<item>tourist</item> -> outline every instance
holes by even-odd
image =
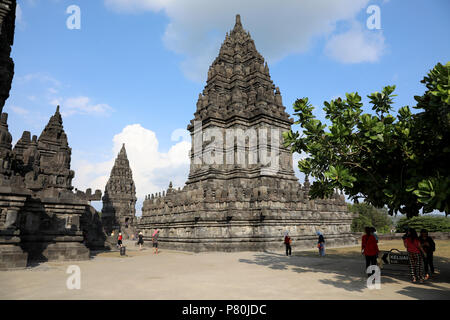
[[[434,274],[433,253],[435,250],[435,243],[432,238],[428,235],[428,231],[426,229],[422,229],[420,233],[420,242],[425,253],[424,258],[423,256],[424,262],[425,280],[429,279],[430,276]]]
[[[413,284],[418,280],[423,283],[424,277],[423,279],[422,262],[422,257],[421,252],[425,256],[426,254],[422,247],[422,246],[415,230],[416,229],[408,229],[406,233],[403,237],[404,245],[408,252],[410,269],[410,273]]]
[[[361,253],[365,256],[366,264],[366,272],[367,272],[367,268],[372,265],[377,265],[377,258],[379,251],[377,243],[377,240],[374,235],[371,227],[365,227],[365,233],[362,238],[361,243]],[[369,276],[375,273],[375,269],[371,273],[367,273]]]
[[[117,243],[118,247],[122,247],[122,240],[123,238],[121,233],[119,232],[118,236],[118,240]]]
[[[142,232],[139,232],[138,237],[138,244],[140,248],[141,251],[142,249],[142,247],[144,243],[143,236]]]
[[[291,254],[291,245],[292,241],[290,237],[289,238],[289,233],[287,230],[284,235],[284,242],[286,249],[286,256],[290,256]]]
[[[156,254],[158,254],[158,240],[159,230],[157,229],[156,228],[152,236],[152,240],[154,251],[153,253]]]
[[[318,236],[318,244],[317,246],[319,250],[319,256],[325,256],[325,240],[323,234],[319,231],[316,232],[316,233]]]

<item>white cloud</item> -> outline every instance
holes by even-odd
[[[173,1],[167,0],[105,0],[105,5],[112,8],[117,11],[126,12],[136,12],[142,10],[158,11],[162,9],[166,6]]]
[[[174,187],[182,187],[187,179],[189,168],[189,154],[191,147],[190,141],[183,140],[173,145],[167,153],[160,152],[158,140],[154,132],[143,127],[139,124],[127,125],[119,134],[114,136],[111,159],[107,161],[96,163],[89,162],[82,160],[73,160],[73,167],[76,173],[74,181],[74,186],[81,190],[88,188],[104,190],[107,181],[115,159],[121,148],[123,143],[125,143],[128,157],[133,174],[138,200],[138,210],[146,194],[167,190],[169,181],[173,181]],[[172,137],[182,134],[183,129],[176,129]]]
[[[260,53],[271,63],[275,62],[288,55],[305,52],[309,47],[313,38],[333,33],[338,21],[350,21],[363,9],[367,7],[369,0],[319,0],[286,0],[282,2],[271,0],[230,0],[226,1],[192,0],[103,0],[107,7],[120,13],[125,13],[147,11],[158,12],[163,11],[168,17],[170,21],[166,29],[163,39],[167,48],[186,57],[181,66],[186,76],[194,81],[204,81],[207,73],[207,69],[215,57],[224,38],[225,33],[233,27],[235,14],[240,13],[245,30],[250,31]]]
[[[21,107],[17,106],[9,106],[9,110],[10,109],[15,113],[19,115],[24,116],[29,114],[29,111]]]
[[[171,141],[172,141],[176,142],[181,140],[184,141],[190,142],[191,140],[190,132],[185,129],[177,129],[173,131],[171,135]]]
[[[60,104],[61,110],[61,114],[65,117],[77,114],[86,115],[109,116],[114,110],[111,106],[105,103],[94,103],[91,98],[82,95],[73,97],[69,97],[59,91],[67,91],[68,85],[64,84],[47,73],[37,72],[15,77],[16,84],[19,86],[28,86],[38,93],[35,95],[29,95],[28,98],[31,101],[47,101],[53,108]],[[25,91],[22,87],[20,91]]]
[[[61,86],[61,82],[49,75],[44,73],[30,73],[32,74],[27,74],[23,76],[17,76],[13,79],[19,83],[17,84],[24,84],[28,83],[32,81],[37,81],[43,83],[50,83],[55,87],[59,87]]]
[[[64,99],[55,99],[51,101],[52,105],[61,105],[61,112],[62,116],[66,117],[71,115],[78,114],[100,115],[105,116],[109,115],[114,109],[107,104],[96,104],[92,103],[90,97],[81,96],[79,97],[72,97]]]
[[[385,39],[381,30],[365,30],[360,24],[355,22],[349,30],[343,33],[331,36],[326,45],[325,50],[327,55],[340,62],[345,63],[350,63],[377,62],[385,51]]]
[[[24,23],[23,18],[23,14],[22,9],[20,5],[21,4],[17,4],[16,11],[16,24],[20,25]]]

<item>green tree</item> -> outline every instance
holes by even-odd
[[[391,219],[389,218],[387,210],[385,208],[381,209],[376,208],[369,204],[365,203],[358,204],[348,205],[350,212],[359,213],[358,217],[354,218],[352,222],[351,229],[354,232],[363,232],[365,227],[375,227],[378,233],[388,233],[393,225]]]
[[[397,116],[391,115],[395,86],[388,86],[368,96],[373,113],[363,113],[363,105],[359,93],[348,93],[345,100],[340,98],[324,103],[325,117],[331,125],[324,124],[313,115],[313,107],[306,98],[298,99],[294,104],[294,115],[299,119],[294,123],[302,125],[302,133],[291,131],[284,133],[284,144],[294,152],[305,152],[308,156],[298,162],[300,171],[315,178],[310,190],[310,197],[315,198],[329,197],[336,189],[342,189],[356,204],[360,198],[376,207],[387,206],[389,214],[402,213],[410,217],[418,215],[421,209],[425,212],[430,212],[435,209],[448,213],[450,208],[450,147],[448,141],[450,141],[450,62],[445,65],[438,63],[421,82],[425,84],[427,89],[423,96],[416,96],[418,113],[413,114],[408,106],[400,108]]]
[[[421,229],[425,229],[429,232],[450,232],[450,219],[446,217],[426,216],[418,216],[409,219],[403,218],[399,220],[396,227],[396,231],[401,233],[405,232],[407,228],[413,228],[419,233]]]

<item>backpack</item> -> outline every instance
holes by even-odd
[[[286,244],[290,244],[292,241],[290,237],[289,236],[285,236],[284,243]]]

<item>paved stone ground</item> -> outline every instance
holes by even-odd
[[[363,273],[364,259],[326,257],[322,258],[309,255],[287,257],[280,253],[260,253],[250,252],[228,253],[192,253],[163,250],[157,255],[153,255],[151,249],[147,248],[140,252],[132,245],[128,245],[128,257],[120,257],[118,252],[99,253],[88,261],[56,263],[43,263],[25,270],[0,272],[0,299],[221,299],[397,299],[450,299],[450,268],[448,264],[437,266],[442,271],[436,278],[423,284],[413,284],[409,282],[406,266],[383,268],[381,290],[369,290],[366,286],[366,278]],[[81,290],[68,290],[66,286],[67,266],[75,264],[81,268]]]

